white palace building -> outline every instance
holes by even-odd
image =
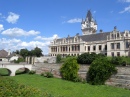
[[[49,47],[49,55],[52,56],[57,56],[59,54],[63,55],[61,56],[66,56],[68,55],[73,56],[77,56],[82,54],[83,53],[87,53],[87,52],[91,53],[93,52],[98,54],[100,53],[104,54],[108,56],[128,56],[129,51],[130,35],[130,31],[125,30],[124,32],[121,32],[117,30],[116,25],[113,30],[114,31],[108,32],[103,32],[101,29],[99,33],[95,33],[97,32],[97,24],[95,20],[93,18],[90,9],[88,12],[85,20],[82,20],[81,25],[82,35],[77,34],[73,37],[70,37],[68,34],[68,37],[59,39],[54,39],[51,43]]]

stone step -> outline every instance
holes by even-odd
[[[114,86],[124,88],[130,89],[130,84],[123,84],[115,82],[108,82],[108,80],[105,84],[112,86]]]
[[[118,83],[123,84],[130,84],[130,80],[123,79],[111,78],[107,81]]]
[[[130,75],[125,75],[127,74],[123,75],[125,74],[115,74],[117,75],[112,75],[111,78],[115,78],[120,79],[130,80]]]

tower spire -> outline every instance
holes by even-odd
[[[92,10],[88,10],[85,21],[82,20],[81,25],[81,29],[83,33],[83,35],[93,34],[96,33],[97,29],[97,24],[95,19],[94,21],[91,11]]]

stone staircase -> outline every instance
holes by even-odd
[[[114,75],[110,76],[112,77],[106,81],[107,86],[108,85],[120,87],[128,89],[130,89],[130,67],[122,67],[118,68],[117,66],[118,73]]]

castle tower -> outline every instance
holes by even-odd
[[[86,17],[86,18],[84,21],[82,18],[81,27],[82,33],[83,35],[87,35],[96,33],[97,29],[97,25],[96,20],[93,19],[92,15],[90,10],[88,10]]]

